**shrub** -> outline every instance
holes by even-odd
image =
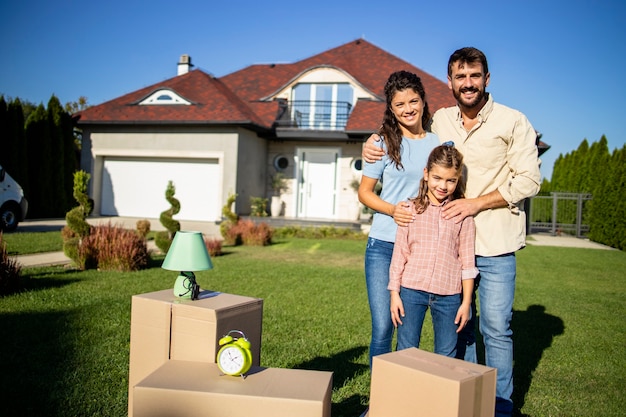
[[[231,246],[238,246],[242,244],[242,238],[241,231],[237,224],[232,224],[228,221],[224,222],[220,225],[220,231],[224,239],[223,244]]]
[[[241,234],[241,238],[244,245],[255,246],[266,246],[271,244],[272,242],[273,229],[266,223],[255,224],[252,220],[243,220],[238,223],[238,228]]]
[[[284,192],[289,189],[288,183],[284,173],[280,172],[276,172],[271,178],[271,185],[273,192],[274,190],[274,195],[279,196]]]
[[[0,295],[7,295],[16,292],[19,288],[21,270],[21,266],[15,258],[10,258],[6,249],[6,244],[3,239],[3,234],[0,230]]]
[[[168,181],[168,183],[165,194],[166,200],[170,203],[171,207],[160,214],[160,221],[167,231],[162,231],[156,234],[155,239],[155,244],[163,253],[167,253],[171,245],[173,239],[176,232],[180,230],[180,223],[172,217],[180,211],[180,202],[174,197],[175,193],[175,187],[172,181]]]
[[[204,241],[208,252],[211,257],[220,256],[222,255],[222,240],[214,238],[204,238]]]
[[[135,232],[118,226],[114,226],[109,223],[106,225],[102,225],[93,227],[92,232],[88,237],[84,238],[80,248],[80,255],[85,261],[85,269],[97,268],[101,270],[130,271],[138,270],[146,267],[150,259],[145,241]]]
[[[93,204],[87,194],[87,187],[91,175],[82,170],[74,173],[74,182],[73,195],[78,205],[66,213],[66,220],[67,224],[62,231],[62,236],[64,241],[63,248],[65,255],[69,258],[81,269],[85,269],[85,260],[80,256],[81,251],[80,247],[82,243],[82,239],[90,234],[91,229],[91,225],[85,220],[92,210]]]
[[[229,245],[241,245],[241,244],[253,246],[265,246],[272,243],[273,229],[266,223],[255,224],[252,220],[239,220],[236,224],[226,229],[225,242],[234,242]]]
[[[238,215],[232,211],[232,206],[236,200],[237,194],[229,194],[226,204],[222,208],[222,215],[224,219],[220,225],[220,232],[224,240],[224,244],[232,246],[241,245],[241,238],[237,230],[231,230],[236,226],[239,219]]]
[[[149,220],[145,219],[141,220],[136,221],[136,231],[139,236],[143,239],[147,239],[146,238],[149,233],[151,229],[151,225]]]
[[[267,213],[266,209],[268,202],[268,198],[256,197],[250,197],[251,205],[251,216],[258,217],[267,217]]]
[[[282,238],[292,238],[296,237],[301,238],[335,238],[361,240],[367,240],[368,235],[359,230],[354,230],[350,228],[322,227],[307,227],[303,228],[299,226],[285,226],[274,230],[273,237]]]

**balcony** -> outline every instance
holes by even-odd
[[[298,100],[290,102],[281,100],[279,116],[276,122],[276,128],[286,128],[306,130],[329,131],[343,131],[347,123],[350,113],[352,109],[352,105],[348,102],[318,101],[303,101]]]

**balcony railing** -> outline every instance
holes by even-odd
[[[294,101],[281,103],[282,111],[276,123],[276,127],[315,130],[344,130],[348,120],[353,105],[348,102],[316,101],[302,101],[298,100]]]

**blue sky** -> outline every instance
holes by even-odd
[[[90,105],[95,105],[176,75],[176,65],[181,54],[190,54],[194,66],[219,77],[253,64],[294,62],[359,38],[364,39],[444,81],[448,56],[462,46],[475,46],[487,53],[491,75],[490,91],[495,100],[524,112],[551,148],[543,157],[542,175],[550,178],[555,158],[576,149],[585,137],[591,144],[606,135],[611,151],[626,144],[626,124],[620,116],[626,92],[626,3],[622,0],[597,0],[593,2],[576,0],[472,1],[337,1],[323,0],[300,2],[296,0],[220,1],[190,0],[183,2],[156,0],[152,1],[0,0],[0,94],[46,105],[53,93],[64,103],[86,96]]]

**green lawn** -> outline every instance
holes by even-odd
[[[4,233],[2,240],[6,243],[8,255],[41,253],[55,251],[61,251],[63,246],[63,242],[60,231],[49,231],[47,232],[34,232]]]
[[[79,272],[59,267],[23,269],[25,292],[0,299],[0,357],[3,361],[0,376],[0,416],[125,416],[127,409],[127,383],[131,295],[174,287],[175,273],[160,269],[161,259],[155,259],[150,269],[133,273]],[[622,297],[626,292],[626,253],[617,251],[530,246],[518,254],[519,272],[513,325],[516,344],[515,399],[523,414],[529,416],[625,416],[626,412],[621,400],[626,382],[626,334],[621,321],[626,312]],[[323,239],[287,239],[268,247],[226,247],[224,256],[213,258],[214,270],[196,273],[202,288],[264,299],[261,364],[265,366],[327,370],[334,371],[332,417],[358,416],[367,405],[369,388],[368,349],[370,326],[363,274],[364,241]],[[432,351],[432,331],[428,322],[422,348]],[[13,235],[6,235],[10,253]]]

